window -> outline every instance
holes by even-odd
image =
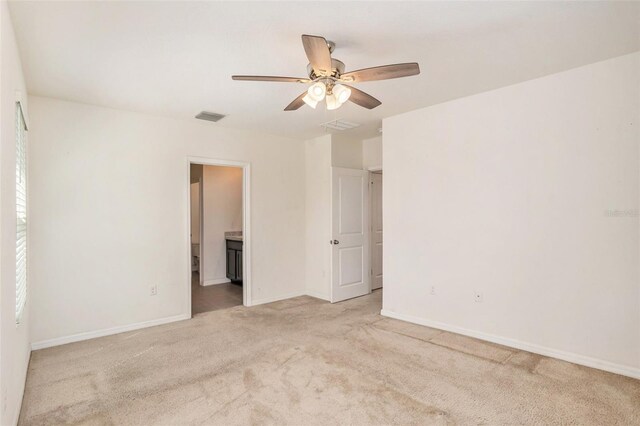
[[[26,193],[27,189],[26,180],[26,125],[20,102],[16,102],[16,217],[17,221],[16,226],[16,323],[20,323],[26,302],[27,292],[27,209],[26,202],[27,198]]]

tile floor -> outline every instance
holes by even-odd
[[[243,301],[243,286],[230,283],[207,286],[199,286],[199,274],[196,272],[192,274],[192,315],[228,308],[235,306],[242,305]]]

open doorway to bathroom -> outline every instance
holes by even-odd
[[[190,163],[190,188],[189,192],[190,214],[191,278],[191,307],[192,315],[243,305],[244,265],[245,261],[244,250],[244,167]]]

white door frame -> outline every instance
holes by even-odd
[[[251,248],[250,189],[251,164],[249,162],[188,156],[186,163],[186,179],[187,183],[185,187],[186,201],[185,203],[186,207],[186,254],[188,269],[186,293],[186,300],[188,308],[189,317],[192,317],[191,294],[191,255],[190,222],[191,214],[190,191],[190,168],[191,164],[197,164],[207,166],[240,167],[243,171],[242,194],[243,214],[243,306],[252,306],[251,275]],[[202,254],[202,246],[203,242],[201,238],[200,243],[200,254]],[[201,237],[203,228],[202,225],[200,228]],[[201,225],[203,222],[203,218],[201,214]],[[200,262],[204,261],[201,255]],[[202,198],[202,186],[200,192]],[[201,205],[200,203],[202,213],[202,202]]]

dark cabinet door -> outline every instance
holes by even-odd
[[[240,241],[226,240],[227,255],[226,264],[226,274],[228,279],[232,281],[242,281],[243,277],[243,242]]]
[[[237,251],[232,249],[227,248],[227,278],[231,280],[237,280],[236,274],[237,272],[237,254],[236,256]]]

